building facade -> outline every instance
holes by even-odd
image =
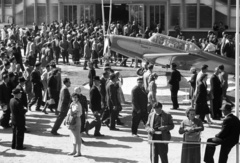
[[[144,28],[148,26],[152,27],[159,23],[160,23],[163,29],[163,33],[167,34],[173,30],[175,25],[179,25],[182,31],[195,32],[193,31],[204,32],[210,30],[215,22],[217,23],[222,22],[227,27],[229,31],[235,31],[236,21],[236,0],[113,0],[113,5],[112,20],[120,20],[126,22],[135,20]],[[39,24],[43,22],[49,23],[55,20],[64,20],[80,22],[80,21],[93,20],[93,21],[102,19],[102,15],[101,0],[0,0],[0,23],[14,23],[23,26],[32,25],[33,21]],[[109,0],[104,0],[105,5],[104,9],[105,17],[107,20],[109,12]]]

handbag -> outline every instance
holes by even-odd
[[[74,126],[76,124],[76,120],[77,116],[74,114],[72,114],[72,110],[70,107],[70,112],[71,113],[67,114],[64,124],[67,126]]]
[[[190,133],[186,133],[185,136],[185,141],[188,142],[199,142],[201,138],[200,137],[200,132],[192,132]]]

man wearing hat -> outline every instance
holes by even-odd
[[[132,136],[137,137],[138,137],[137,132],[138,126],[141,120],[142,120],[144,125],[146,124],[148,117],[147,109],[148,101],[147,93],[143,85],[143,78],[141,77],[140,76],[137,80],[137,84],[132,90],[131,97],[132,95],[132,108],[133,106],[132,113]]]
[[[239,142],[240,128],[240,122],[238,118],[234,115],[232,113],[232,106],[229,104],[225,104],[221,109],[225,117],[224,121],[223,119],[222,127],[221,131],[217,134],[216,134],[214,138],[210,138],[206,141],[210,143],[216,143],[214,144],[207,144],[205,152],[204,161],[207,163],[214,163],[214,159],[213,156],[215,152],[215,148],[217,145],[221,145],[221,147],[219,157],[219,163],[227,163],[228,157],[228,155],[233,147]]]
[[[144,87],[146,91],[147,93],[148,91],[148,84],[149,86],[148,81],[150,76],[153,72],[153,67],[155,67],[151,64],[149,64],[147,68],[149,69],[145,72],[144,71],[143,77]]]
[[[0,125],[4,128],[8,128],[10,127],[9,123],[10,119],[10,112],[9,103],[11,96],[11,92],[7,83],[8,83],[9,79],[9,78],[8,74],[4,74],[2,75],[3,81],[0,85],[0,105],[3,111],[2,117],[0,119]]]
[[[168,83],[170,86],[171,95],[171,99],[173,104],[173,108],[171,109],[177,109],[179,108],[178,99],[179,81],[180,83],[181,79],[181,75],[180,72],[176,69],[177,65],[174,63],[172,63],[172,72],[169,80]]]
[[[37,104],[36,107],[36,111],[41,111],[40,109],[42,102],[42,94],[43,86],[41,80],[41,62],[37,62],[35,65],[35,67],[31,74],[32,90],[33,95],[34,93],[33,99],[32,97],[31,101],[28,106],[28,109],[31,110],[31,106],[36,103]]]
[[[12,145],[12,149],[23,150],[27,148],[23,146],[24,137],[25,125],[25,113],[28,111],[25,109],[24,108],[20,99],[21,99],[21,93],[22,93],[20,89],[16,88],[12,91],[12,93],[14,97],[11,99],[9,104],[12,115],[12,124],[13,132]]]
[[[101,95],[99,90],[100,84],[100,78],[99,76],[95,76],[93,80],[93,85],[90,91],[90,107],[92,111],[95,118],[89,125],[89,122],[86,123],[86,133],[88,133],[88,130],[92,129],[94,126],[95,128],[94,136],[104,136],[100,133],[101,125]]]

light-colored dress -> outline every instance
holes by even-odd
[[[81,137],[80,133],[81,125],[81,121],[80,117],[82,114],[82,107],[80,103],[81,102],[72,102],[70,105],[70,110],[69,108],[68,114],[71,114],[71,112],[76,114],[77,118],[76,119],[76,123],[75,128],[70,130],[71,132],[71,138],[73,142],[73,144],[80,144],[81,142]]]
[[[201,155],[200,148],[200,144],[183,144],[182,146],[182,150],[181,163],[200,163],[201,161]],[[203,127],[199,130],[195,132],[197,132],[202,131],[204,128],[202,123],[200,119],[198,119],[194,118],[191,122],[189,119],[186,119],[181,122],[180,129],[181,130],[183,131],[186,128],[193,127],[191,126],[199,127]],[[185,134],[187,133],[184,133],[183,141],[184,140],[185,142]]]

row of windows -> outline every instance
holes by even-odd
[[[183,25],[184,28],[198,28],[197,24],[198,18],[198,12],[199,14],[199,28],[212,28],[213,24],[221,22],[225,25],[228,25],[230,29],[231,28],[235,28],[236,23],[235,19],[236,19],[234,12],[235,10],[236,12],[236,0],[231,0],[230,6],[229,6],[231,11],[229,16],[228,13],[228,0],[200,0],[199,6],[198,7],[197,0],[185,0],[185,4],[181,12],[181,5],[179,1],[177,2],[179,3],[173,3],[177,1],[175,0],[171,0],[172,3],[171,8],[171,19],[170,24],[171,26],[180,25],[180,19],[183,19],[184,24]],[[215,2],[215,15],[213,20],[212,14],[213,6],[213,2]],[[230,24],[228,24],[228,16],[230,20]],[[180,16],[183,15],[182,17]]]

